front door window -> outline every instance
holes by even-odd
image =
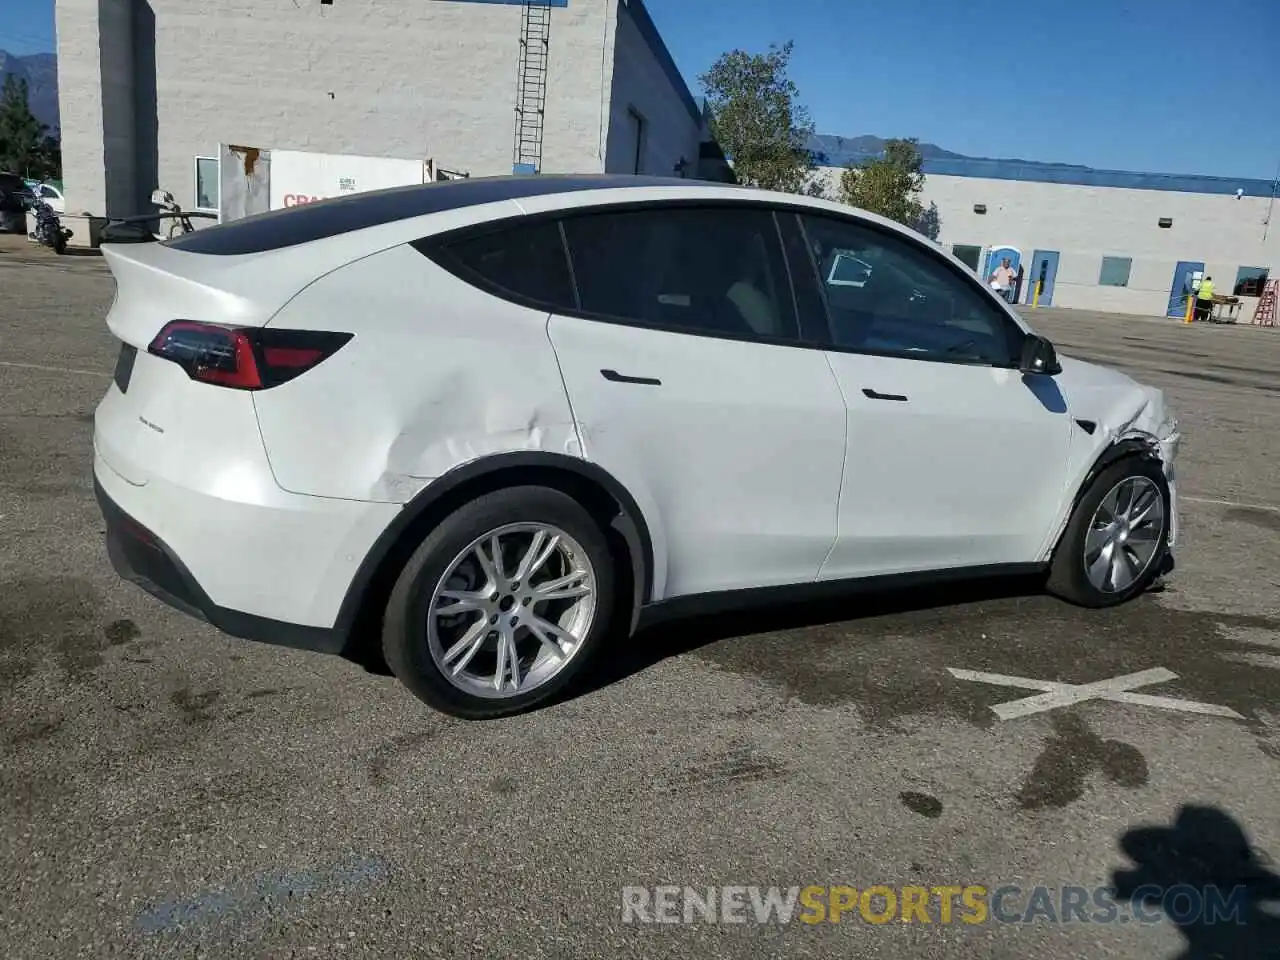
[[[960,276],[940,258],[920,250],[892,233],[854,222],[807,215],[800,218],[823,284],[835,347],[921,359],[1008,366],[1016,359],[1022,333],[970,279]]]

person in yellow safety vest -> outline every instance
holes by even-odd
[[[1202,281],[1197,292],[1197,299],[1195,313],[1195,320],[1208,320],[1212,312],[1214,284],[1211,277],[1206,276]]]

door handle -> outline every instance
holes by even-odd
[[[628,376],[620,373],[612,369],[602,369],[600,372],[605,379],[612,382],[659,386],[662,384],[660,379],[645,377]]]
[[[904,402],[908,402],[908,397],[904,395],[881,393],[869,388],[863,388],[862,393],[868,398],[878,400],[882,400]]]

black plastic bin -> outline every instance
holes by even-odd
[[[27,209],[19,197],[6,191],[0,191],[0,233],[26,235],[28,231],[27,226]]]

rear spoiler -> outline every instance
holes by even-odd
[[[180,319],[244,327],[262,327],[307,284],[337,266],[324,256],[299,257],[293,249],[252,256],[216,256],[185,252],[158,242],[103,244],[100,248],[117,284],[116,298],[106,322],[116,337],[143,349],[167,322]]]

